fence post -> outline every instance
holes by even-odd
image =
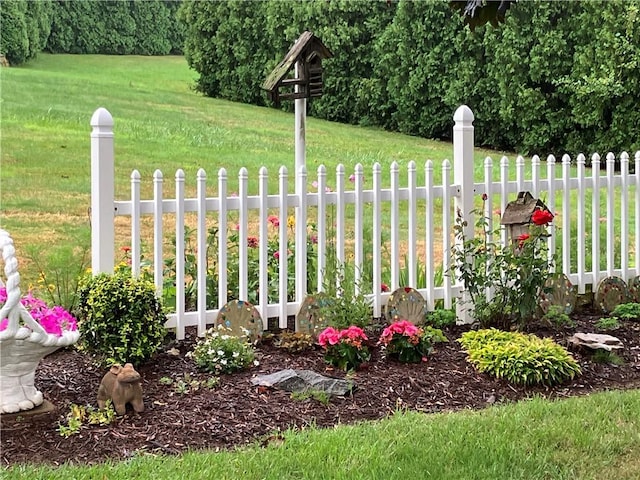
[[[475,219],[472,212],[474,203],[474,130],[473,124],[474,114],[468,106],[462,104],[456,111],[453,117],[455,124],[453,130],[454,183],[459,189],[455,198],[454,204],[456,215],[460,214],[464,216],[467,224],[463,231],[465,239],[471,239],[474,234]],[[463,290],[456,304],[456,314],[460,323],[470,323],[474,320],[471,315],[472,307],[469,303],[470,299],[468,293]]]
[[[114,242],[115,238],[114,219],[114,138],[113,129],[114,121],[109,111],[101,107],[94,112],[90,122],[92,127],[91,138],[91,228],[92,250],[92,270],[93,276],[101,273],[113,273],[114,267]]]

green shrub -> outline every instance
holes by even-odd
[[[167,320],[160,301],[156,296],[154,284],[145,280],[137,279],[124,273],[102,274],[82,280],[79,292],[78,317],[81,336],[80,348],[90,353],[99,355],[105,364],[117,363],[124,364],[128,362],[138,365],[148,360],[160,347],[166,333],[165,324]]]
[[[550,327],[555,328],[574,327],[575,323],[564,311],[562,307],[556,305],[552,305],[547,313],[543,315],[542,320],[544,322]]]
[[[199,368],[215,374],[220,374],[224,373],[228,374],[243,370],[254,364],[257,364],[253,347],[246,337],[239,337],[229,334],[230,330],[221,325],[217,327],[213,327],[207,330],[204,337],[198,340],[197,344],[193,351],[189,352],[188,356],[192,357]]]
[[[625,303],[619,305],[611,312],[610,317],[618,319],[627,320],[640,320],[640,304],[636,303]]]
[[[580,367],[570,354],[562,347],[549,338],[540,338],[534,335],[528,335],[516,332],[508,332],[495,329],[485,329],[463,333],[459,341],[468,353],[468,359],[479,371],[488,373],[498,378],[503,378],[512,383],[524,385],[534,385],[538,384],[551,385],[557,384],[572,378],[581,373]]]
[[[595,322],[595,326],[600,330],[614,330],[619,329],[621,325],[618,319],[614,317],[602,317]]]
[[[433,311],[428,313],[426,319],[427,324],[440,329],[456,325],[456,315],[455,310],[449,309],[437,309]]]

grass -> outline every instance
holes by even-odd
[[[157,456],[141,453],[127,462],[92,466],[63,466],[58,468],[21,466],[7,470],[10,479],[133,479],[182,478],[186,471],[192,479],[407,479],[528,479],[632,480],[640,477],[640,390],[621,392],[609,392],[559,401],[549,401],[538,398],[517,404],[492,407],[485,410],[430,415],[412,412],[398,413],[383,421],[326,429],[312,428],[298,432],[286,432],[283,438],[264,448],[254,446],[226,452],[191,452],[178,457]]]

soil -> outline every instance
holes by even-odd
[[[192,360],[184,355],[195,345],[195,332],[189,330],[187,340],[171,343],[151,361],[138,369],[143,378],[145,412],[136,413],[131,410],[108,426],[84,425],[77,434],[64,438],[58,432],[59,423],[64,422],[72,404],[96,406],[96,391],[105,370],[94,365],[89,357],[73,349],[61,350],[43,359],[36,373],[36,385],[57,408],[52,414],[39,417],[4,417],[1,424],[2,464],[34,463],[38,464],[95,463],[107,460],[122,460],[144,453],[179,454],[188,449],[227,449],[252,443],[282,442],[281,433],[290,428],[325,427],[387,417],[400,409],[435,412],[485,408],[490,405],[517,401],[536,395],[556,399],[613,389],[640,388],[640,323],[629,322],[611,333],[621,339],[625,346],[620,354],[625,364],[618,366],[594,362],[590,352],[571,349],[582,370],[582,375],[571,381],[555,387],[529,387],[515,386],[476,371],[456,340],[468,327],[453,327],[444,330],[450,342],[437,345],[427,362],[419,364],[402,364],[383,358],[379,349],[372,344],[372,360],[350,377],[357,386],[352,396],[331,398],[327,405],[314,398],[295,399],[287,392],[252,386],[250,378],[287,368],[308,369],[338,378],[344,377],[345,373],[327,368],[319,347],[297,354],[288,353],[267,340],[256,348],[259,365],[245,372],[221,376],[217,387],[210,389],[203,384],[211,376],[198,371]],[[538,325],[528,329],[541,336],[549,336],[566,346],[566,339],[576,331],[595,332],[594,323],[598,316],[591,311],[572,316],[577,327],[558,332]],[[186,380],[200,380],[200,386],[181,393],[176,387],[178,380]],[[171,377],[175,381],[168,386],[162,377]]]

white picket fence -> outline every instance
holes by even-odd
[[[278,302],[260,301],[257,306],[266,327],[268,318],[278,318],[278,326],[285,329],[289,316],[296,315],[307,293],[307,249],[309,221],[315,225],[317,261],[316,290],[322,289],[328,247],[333,244],[337,261],[352,264],[356,291],[363,291],[372,302],[374,317],[380,317],[390,292],[382,291],[382,272],[389,272],[391,292],[401,286],[401,271],[408,272],[407,286],[416,286],[419,276],[427,280],[419,290],[431,311],[440,298],[448,309],[465,292],[451,275],[445,275],[440,286],[433,281],[438,267],[448,271],[453,245],[454,212],[461,211],[466,218],[465,237],[474,236],[473,212],[486,192],[485,215],[493,222],[519,191],[529,191],[558,213],[549,237],[550,254],[559,253],[561,259],[558,266],[582,292],[606,276],[617,275],[626,280],[640,274],[637,253],[640,249],[640,151],[635,153],[635,173],[629,174],[629,154],[620,153],[617,173],[615,154],[606,155],[606,173],[602,175],[600,155],[593,154],[591,172],[587,176],[585,155],[577,156],[573,170],[570,156],[562,156],[559,177],[556,159],[551,155],[546,158],[546,171],[537,155],[531,159],[528,179],[524,157],[516,158],[515,180],[509,178],[509,161],[505,156],[499,161],[499,181],[494,181],[494,163],[489,157],[484,162],[484,180],[476,184],[473,177],[474,149],[473,112],[463,105],[454,114],[453,162],[442,161],[439,184],[434,184],[434,161],[424,162],[424,181],[418,186],[418,165],[411,160],[406,167],[406,186],[401,187],[401,166],[394,162],[389,170],[389,186],[382,186],[383,172],[379,163],[372,166],[370,171],[358,163],[352,173],[340,164],[334,176],[321,165],[309,185],[311,176],[303,165],[297,173],[300,193],[289,193],[289,172],[282,166],[274,179],[264,166],[259,171],[259,192],[249,193],[248,169],[242,168],[238,175],[238,195],[229,195],[227,170],[219,169],[215,182],[217,196],[206,196],[212,184],[203,168],[197,172],[195,198],[185,198],[185,185],[188,180],[180,168],[175,174],[175,197],[163,197],[164,175],[157,169],[153,176],[153,198],[141,200],[141,177],[137,169],[131,173],[131,199],[115,200],[113,119],[107,110],[100,108],[92,116],[92,269],[95,274],[115,270],[115,216],[130,216],[132,272],[139,275],[142,249],[141,228],[143,216],[152,217],[151,266],[157,290],[162,293],[164,248],[171,230],[177,239],[185,239],[185,225],[191,216],[195,224],[197,276],[197,303],[194,311],[186,311],[185,287],[189,279],[185,271],[185,241],[177,241],[170,255],[176,259],[176,307],[165,326],[176,330],[177,339],[184,338],[185,327],[197,326],[200,335],[214,322],[219,309],[207,309],[206,273],[209,262],[218,262],[218,307],[224,306],[228,298],[227,262],[230,218],[237,218],[239,299],[248,299],[249,242],[258,242],[258,298],[266,300],[270,280],[268,238],[274,223],[278,223]],[[213,223],[217,228],[218,251],[207,259],[207,230]],[[288,261],[295,264],[295,300],[288,301]],[[360,267],[371,261],[372,285],[364,285]],[[278,194],[269,194],[269,180],[278,182]],[[293,241],[295,258],[288,259],[288,243]],[[467,310],[458,310],[463,321],[469,321]],[[606,244],[600,245],[600,232],[606,230]],[[291,208],[295,211],[295,222],[288,226]],[[365,256],[366,245],[373,245],[370,256]],[[591,252],[587,252],[587,236],[591,237]],[[600,269],[602,256],[606,257],[606,268]],[[591,269],[587,269],[587,256],[591,257]],[[268,220],[275,212],[278,222]],[[173,225],[164,220],[170,214]],[[502,242],[508,241],[503,230]]]

